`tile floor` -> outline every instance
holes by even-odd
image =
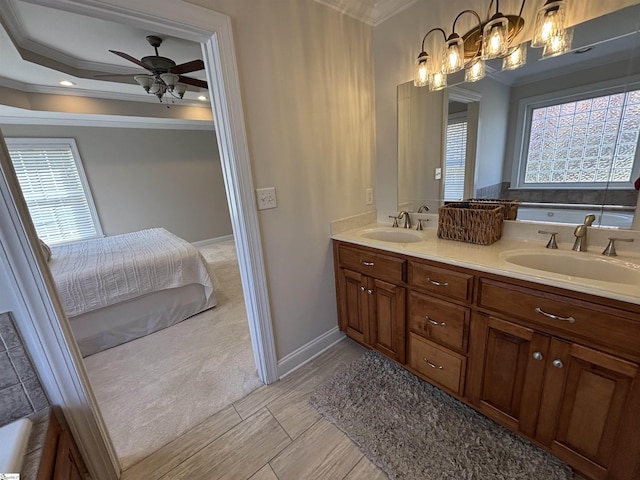
[[[328,479],[335,480],[377,480],[386,478],[341,431],[319,416],[307,400],[314,388],[327,379],[337,370],[363,354],[363,348],[348,340],[344,340],[323,354],[273,385],[263,386],[219,412],[124,472],[122,480],[174,480],[186,478],[193,480],[231,479],[272,480]]]

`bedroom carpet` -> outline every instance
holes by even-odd
[[[360,447],[367,457],[392,479],[440,480],[567,480],[575,477],[569,467],[537,447],[500,426],[438,389],[421,380],[376,352],[369,351],[313,392],[310,402],[321,414],[344,432]]]
[[[251,344],[235,248],[232,240],[199,249],[213,267],[217,301],[217,306],[166,329],[85,358],[85,363],[93,389],[123,470],[130,467],[212,415],[262,385],[257,375]]]

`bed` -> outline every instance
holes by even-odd
[[[49,265],[60,298],[83,356],[87,356],[171,326],[216,305],[216,300],[210,267],[193,245],[162,228],[155,228],[53,247]]]

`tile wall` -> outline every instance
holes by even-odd
[[[15,420],[46,409],[49,405],[38,378],[27,354],[10,313],[1,313],[0,318],[0,427]]]

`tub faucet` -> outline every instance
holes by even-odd
[[[576,239],[572,248],[572,250],[580,252],[587,251],[587,228],[592,225],[596,218],[594,214],[590,214],[585,217],[584,224],[577,226],[574,232]]]
[[[408,229],[411,228],[411,221],[409,213],[406,211],[400,211],[397,217],[399,221],[400,220],[404,218],[404,228]]]

